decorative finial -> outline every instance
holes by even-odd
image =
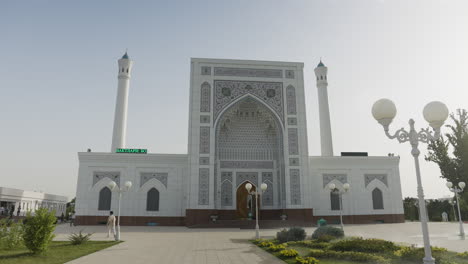
[[[126,47],[126,52],[125,53],[122,57],[122,59],[129,59],[129,57],[127,53],[127,49],[128,50]]]
[[[320,61],[318,65],[316,66],[319,67],[324,67],[325,66],[322,61],[322,57],[320,57]]]

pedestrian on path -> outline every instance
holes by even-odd
[[[75,215],[75,211],[74,211],[70,213],[70,227],[74,226],[75,224],[74,225]]]
[[[112,210],[111,212],[110,210],[110,214],[107,221],[107,225],[108,233],[107,237],[108,239],[110,237],[111,229],[114,237],[115,237],[115,224],[116,220],[114,215]]]

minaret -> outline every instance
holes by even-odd
[[[333,156],[332,134],[331,131],[330,114],[329,109],[327,88],[328,84],[327,79],[327,72],[328,68],[320,61],[320,62],[314,71],[317,79],[318,99],[319,106],[320,124],[321,150],[322,156]]]
[[[111,153],[115,153],[117,148],[125,148],[126,136],[127,116],[128,100],[128,96],[129,84],[133,62],[129,58],[127,52],[118,61],[119,70],[118,75],[118,87],[116,103],[114,123],[112,140]]]

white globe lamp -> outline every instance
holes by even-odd
[[[429,103],[424,107],[423,111],[423,115],[425,119],[430,125],[431,127],[435,129],[439,129],[443,124],[448,117],[449,115],[449,111],[447,107],[444,103],[438,101],[434,101]]]
[[[372,114],[375,119],[381,124],[384,126],[389,126],[392,121],[393,120],[397,113],[396,107],[394,103],[391,100],[384,98],[375,102],[372,107]]]

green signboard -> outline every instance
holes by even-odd
[[[116,153],[125,153],[142,154],[147,154],[147,149],[129,149],[123,148],[125,149],[119,148],[117,150],[116,148]]]

